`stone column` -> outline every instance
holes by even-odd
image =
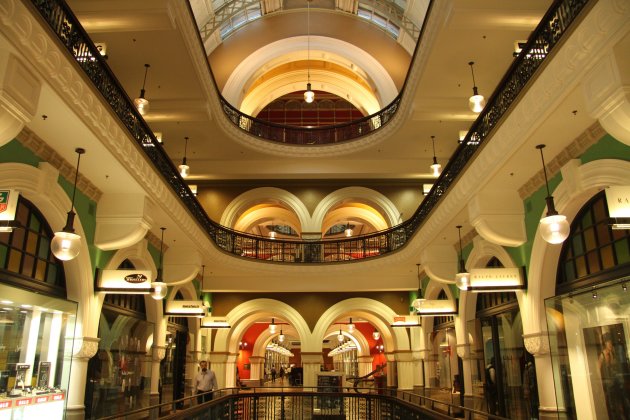
[[[397,373],[397,388],[400,390],[412,390],[414,383],[414,368],[413,353],[410,351],[400,351],[395,354]]]
[[[160,363],[164,358],[166,354],[166,347],[164,346],[153,345],[152,348],[151,367],[150,404],[153,405],[157,404],[159,401],[159,388],[161,376],[160,367]]]
[[[460,381],[463,381],[464,391],[464,405],[470,408],[474,408],[474,397],[472,381],[472,369],[471,364],[472,362],[471,357],[470,344],[457,344],[456,348],[457,350],[457,354],[462,360],[463,372],[460,372]]]
[[[366,356],[358,356],[358,376],[364,376],[372,372],[373,368],[372,369],[373,364],[372,363],[373,357],[369,355],[364,355]]]
[[[250,368],[250,380],[255,381],[259,381],[259,384],[262,385],[264,378],[264,364],[265,358],[261,356],[249,356]]]
[[[72,356],[70,380],[68,390],[66,412],[66,419],[73,420],[84,419],[85,415],[85,393],[87,377],[87,366],[89,359],[93,357],[97,352],[100,339],[95,337],[83,337],[74,339],[76,344],[81,339],[81,348]]]
[[[549,336],[547,330],[535,333],[527,334],[523,334],[524,343],[526,350],[535,357],[535,361],[536,375],[539,398],[539,420],[553,419],[557,420],[559,411],[556,397],[554,379],[558,373],[553,371],[554,368],[551,359],[550,351]]]
[[[301,356],[303,371],[303,387],[317,387],[317,375],[323,362],[323,357],[321,352],[307,352],[309,353],[302,352]]]
[[[214,352],[209,355],[208,359],[209,363],[209,368],[215,373],[217,380],[219,388],[226,388],[226,367],[228,359],[228,353],[222,352]]]
[[[394,353],[384,353],[386,361],[387,377],[387,387],[392,388],[397,388],[397,368],[396,361]]]
[[[413,385],[415,390],[421,390],[424,386],[424,376],[422,359],[422,355],[421,351],[412,351],[413,371]]]

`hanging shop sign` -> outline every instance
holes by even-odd
[[[232,328],[228,321],[225,317],[207,316],[201,319],[201,328],[219,329]]]
[[[423,299],[420,303],[417,309],[417,314],[424,316],[430,316],[453,315],[457,314],[457,301],[450,300],[446,299]]]
[[[413,315],[395,315],[391,324],[392,327],[417,327],[421,326],[421,320],[419,316]]]
[[[207,313],[207,309],[201,300],[173,300],[166,302],[166,308],[165,313],[166,315],[177,316],[204,317]]]
[[[474,268],[470,269],[470,284],[466,290],[476,292],[515,291],[525,289],[526,285],[524,267],[516,268]]]
[[[630,229],[630,186],[609,186],[605,191],[609,214],[612,220],[612,229]]]
[[[96,291],[114,294],[147,294],[151,292],[151,270],[109,270],[98,270],[97,275],[97,282]]]

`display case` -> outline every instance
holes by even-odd
[[[75,303],[0,284],[0,419],[28,419],[45,418],[49,420],[60,419],[64,417],[67,390],[70,376],[70,366],[73,346],[77,304]]]

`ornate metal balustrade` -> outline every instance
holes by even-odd
[[[231,105],[220,95],[220,99],[224,113],[234,125],[252,135],[265,140],[294,145],[322,145],[333,144],[351,140],[367,135],[379,129],[389,122],[395,115],[401,100],[401,92],[391,103],[377,113],[348,123],[317,127],[304,127],[276,124],[253,117],[243,113]]]
[[[549,9],[521,52],[516,58],[465,138],[451,158],[429,193],[409,220],[386,230],[349,239],[316,241],[278,240],[238,232],[220,225],[210,219],[179,174],[177,169],[151,131],[70,9],[62,0],[30,0],[59,39],[110,105],[130,134],[142,148],[154,166],[219,248],[233,255],[260,260],[293,263],[329,263],[376,257],[392,252],[404,246],[414,233],[424,222],[494,128],[505,114],[578,15],[590,0],[557,0]],[[399,104],[395,100],[393,105],[380,115],[386,115],[385,119],[389,119]],[[237,118],[239,124],[254,120],[248,117],[241,121],[242,115],[236,113],[231,118]],[[376,123],[362,118],[365,129]],[[367,134],[359,123],[356,134],[360,135]],[[264,129],[252,124],[258,134],[263,135]],[[303,139],[301,144],[311,144],[312,139]],[[277,133],[289,132],[287,126]]]

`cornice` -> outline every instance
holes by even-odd
[[[37,156],[48,163],[59,171],[60,175],[64,177],[71,185],[74,181],[76,167],[67,161],[38,136],[28,128],[24,127],[21,132],[17,135],[17,139],[22,145],[30,150]],[[102,195],[101,191],[84,176],[80,175],[77,181],[77,189],[93,201],[98,202]]]

